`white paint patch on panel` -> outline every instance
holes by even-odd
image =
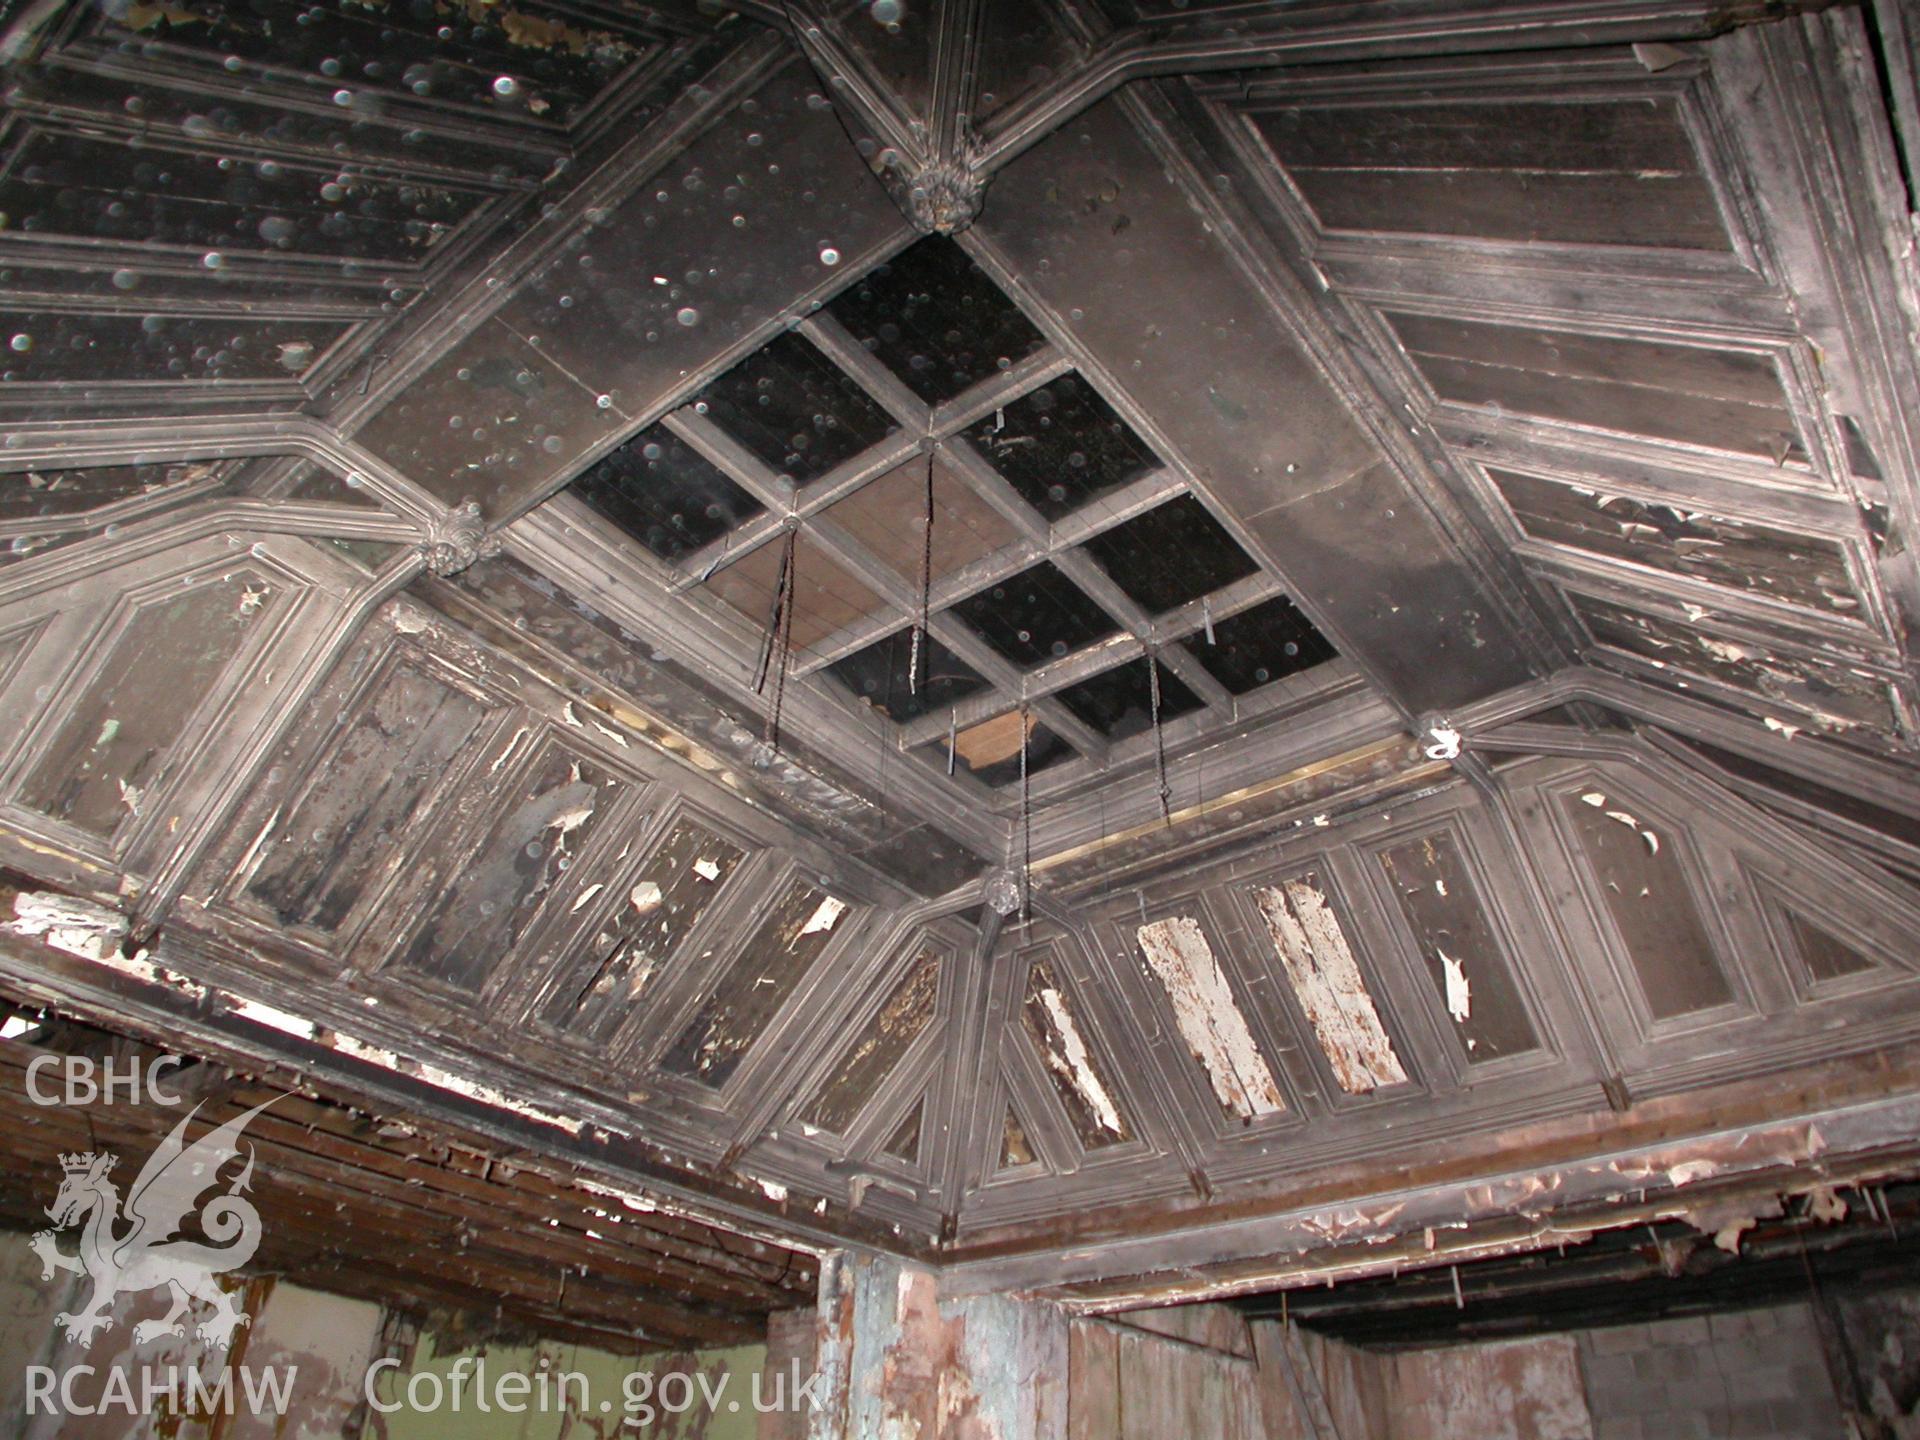
[[[1200,925],[1191,917],[1177,916],[1138,927],[1137,935],[1146,959],[1168,996],[1182,1037],[1207,1074],[1214,1093],[1223,1107],[1245,1119],[1285,1111],[1285,1103]]]
[[[799,933],[803,935],[830,931],[847,908],[846,903],[832,896],[828,896],[822,900]]]
[[[1061,994],[1054,988],[1044,988],[1039,996],[1060,1038],[1061,1051],[1056,1052],[1050,1046],[1045,1053],[1047,1063],[1066,1078],[1092,1111],[1102,1126],[1117,1135],[1125,1135],[1126,1131],[1117,1109],[1095,1070],[1085,1043]]]
[[[1406,1074],[1381,1023],[1345,935],[1325,896],[1307,879],[1285,881],[1282,887],[1255,886],[1256,901],[1291,985],[1342,1088],[1351,1093],[1367,1094],[1382,1086],[1406,1082]]]
[[[1436,952],[1443,965],[1445,986],[1445,998],[1448,1011],[1457,1022],[1463,1023],[1471,1017],[1471,991],[1463,961],[1452,957],[1436,947]]]

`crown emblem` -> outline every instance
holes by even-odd
[[[69,1175],[83,1173],[89,1170],[96,1158],[95,1154],[90,1153],[62,1153],[59,1158],[62,1171]]]

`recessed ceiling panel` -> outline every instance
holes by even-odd
[[[786,331],[711,384],[697,400],[720,426],[774,470],[801,484],[815,479],[879,441],[896,428],[884,410],[853,381],[796,332]]]
[[[611,452],[573,482],[573,492],[664,561],[672,563],[763,511],[763,506],[672,432],[656,424]]]
[[[1596,893],[1612,918],[1652,1018],[1662,1020],[1730,1003],[1735,996],[1701,919],[1679,859],[1680,839],[1677,829],[1653,817],[1636,802],[1597,787],[1563,797],[1563,809],[1586,860]]]
[[[917,587],[925,559],[926,459],[918,456],[850,494],[824,512],[902,578]],[[943,465],[936,464],[934,478],[931,578],[936,581],[1010,543],[1017,537],[1011,523]]]
[[[422,182],[403,183],[341,167],[224,157],[33,131],[22,141],[0,182],[0,208],[7,216],[7,230],[39,236],[150,242],[208,252],[202,263],[217,270],[227,253],[278,253],[397,262],[419,259],[487,197],[481,192]]]
[[[987,682],[931,635],[922,636],[919,677],[909,676],[914,659],[913,629],[909,626],[872,645],[834,662],[827,669],[859,698],[902,724],[925,714],[945,709],[984,688]]]
[[[1014,710],[959,731],[953,740],[954,768],[989,786],[997,788],[1018,784],[1021,772],[1022,712]],[[1026,773],[1030,777],[1075,757],[1078,752],[1029,712],[1026,718]],[[922,755],[945,766],[947,756],[947,745],[924,748]]]
[[[725,1085],[834,937],[849,923],[846,902],[795,878],[716,983],[709,997],[661,1061],[666,1070],[716,1088]]]
[[[1091,538],[1083,548],[1101,563],[1115,583],[1149,614],[1161,614],[1256,572],[1259,567],[1197,498],[1186,494]]]
[[[339,321],[326,320],[163,314],[66,313],[42,310],[0,312],[0,381],[16,384],[80,380],[161,382],[294,381],[346,331]]]
[[[1386,315],[1422,376],[1442,400],[1773,459],[1806,461],[1806,454],[1772,360],[1759,354],[1406,313]]]
[[[382,91],[405,100],[432,99],[476,110],[568,123],[606,85],[649,52],[645,31],[617,31],[575,19],[562,9],[527,0],[508,6],[361,7],[344,0],[305,5],[288,0],[251,0],[243,5],[216,0],[189,0],[160,8],[136,5],[102,11],[100,34],[135,51],[150,45],[201,51],[219,62],[236,57],[338,87],[342,106],[377,108]]]
[[[1855,615],[1861,607],[1848,572],[1844,547],[1834,540],[1787,531],[1754,521],[1725,519],[1681,504],[1655,503],[1511,471],[1488,470],[1523,530],[1532,538],[1799,605],[1828,614]]]
[[[872,353],[919,396],[930,403],[943,402],[1041,348],[1045,338],[952,239],[935,236],[922,241],[881,266],[833,302],[828,310]]]
[[[875,612],[881,599],[801,534],[796,546],[792,642],[797,651],[804,649]],[[707,588],[756,626],[767,626],[772,615],[783,544],[776,540],[717,570],[707,582]]]
[[[1691,144],[1677,104],[1672,99],[1546,100],[1509,99],[1424,103],[1399,98],[1393,101],[1259,110],[1252,120],[1325,228],[1342,230],[1470,236],[1511,241],[1651,246],[1724,251],[1731,247],[1710,186]]]
[[[1338,652],[1286,596],[1275,597],[1213,624],[1211,643],[1204,631],[1189,637],[1183,645],[1216,680],[1235,694],[1243,694],[1265,684],[1305,670],[1334,657]]]
[[[1053,564],[1044,562],[959,603],[952,610],[994,649],[1021,669],[1033,669],[1116,632],[1119,626]]]
[[[1118,741],[1149,730],[1153,721],[1153,695],[1145,656],[1059,691],[1055,697],[1078,718],[1110,740]],[[1175,675],[1158,662],[1159,718],[1164,723],[1202,708],[1203,702]]]
[[[847,1135],[857,1117],[900,1063],[908,1050],[934,1020],[940,966],[938,953],[930,950],[922,952],[871,1021],[866,1025],[822,1087],[815,1102],[800,1115],[805,1123],[838,1135]]]
[[[975,424],[965,436],[1046,520],[1055,521],[1157,467],[1160,462],[1148,446],[1081,376],[1068,373],[1035,390]]]

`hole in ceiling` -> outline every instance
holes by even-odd
[[[954,739],[955,768],[992,788],[1018,784],[1021,765],[1021,712],[1015,709],[960,731]],[[1072,746],[1029,712],[1027,716],[1027,766],[1030,777],[1078,755]],[[921,756],[945,768],[947,757],[946,743],[922,747]]]
[[[804,485],[882,440],[896,428],[882,407],[800,336],[789,330],[710,384],[696,402],[726,431],[771,468]]]
[[[579,497],[662,560],[672,563],[763,511],[763,506],[673,433],[657,425],[630,439],[577,478],[570,487]]]
[[[1286,596],[1278,596],[1214,624],[1214,644],[1208,645],[1203,633],[1190,637],[1184,644],[1215,679],[1236,695],[1302,671],[1335,657],[1338,652]]]
[[[1023,669],[1033,669],[1114,633],[1119,627],[1099,606],[1050,562],[1043,562],[956,604],[952,610],[1000,655]]]
[[[965,435],[1022,496],[1046,519],[1053,522],[1159,466],[1154,452],[1081,377],[1069,373],[1034,390],[972,426]]]
[[[937,405],[1042,348],[1045,338],[953,240],[935,236],[918,243],[859,282],[830,306],[829,311],[872,353],[922,399]]]
[[[1161,614],[1256,572],[1259,567],[1197,498],[1186,494],[1088,540],[1083,548],[1097,560],[1124,592],[1150,614]]]
[[[1076,717],[1115,742],[1144,732],[1152,726],[1152,697],[1146,658],[1142,657],[1060,691],[1055,697]],[[1163,665],[1159,665],[1160,715],[1162,723],[1201,708],[1203,701]]]
[[[986,681],[930,634],[924,638],[925,651],[917,694],[909,684],[909,666],[913,655],[911,626],[832,663],[828,670],[858,696],[900,724],[952,705],[985,687]]]

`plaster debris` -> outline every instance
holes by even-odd
[[[1049,1047],[1045,1052],[1047,1064],[1063,1076],[1089,1107],[1102,1127],[1120,1136],[1127,1133],[1118,1110],[1092,1065],[1088,1050],[1072,1016],[1059,992],[1051,987],[1040,990],[1040,999],[1061,1041],[1061,1049],[1058,1053]]]
[[[769,1200],[779,1203],[786,1201],[789,1194],[788,1186],[772,1181],[756,1177],[752,1177],[757,1185]]]
[[[720,869],[717,863],[707,858],[702,858],[693,862],[692,871],[702,879],[712,883],[720,878]]]
[[[1285,1111],[1285,1103],[1200,925],[1190,917],[1178,916],[1140,926],[1136,932],[1147,962],[1168,996],[1182,1037],[1205,1071],[1216,1098],[1224,1108],[1244,1119]]]
[[[663,898],[663,893],[659,885],[652,881],[643,881],[633,887],[629,896],[629,902],[638,913],[645,914],[660,906]]]

